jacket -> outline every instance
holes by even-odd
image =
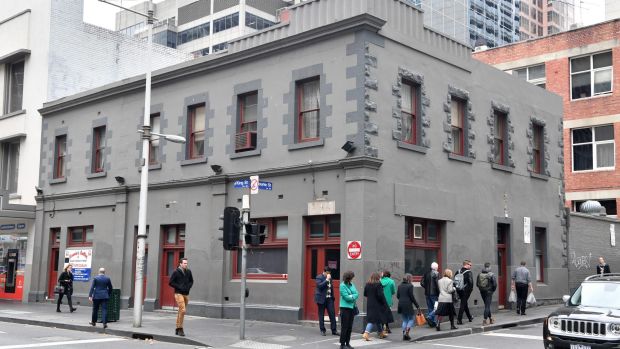
[[[387,323],[387,309],[388,309],[383,290],[381,283],[367,283],[364,288],[364,296],[367,297],[367,314],[366,319],[368,323],[378,323],[382,324]]]
[[[485,269],[483,268],[481,272],[478,276],[476,280],[477,287],[478,287],[481,293],[484,292],[488,292],[492,293],[496,291],[497,285],[497,280],[495,275],[489,269]],[[482,275],[483,274],[488,274],[490,286],[490,289],[487,291],[482,290],[479,285],[480,275]]]
[[[448,303],[452,303],[452,295],[455,291],[454,285],[453,284],[453,280],[447,277],[443,277],[442,279],[438,280],[438,285],[440,293],[438,298],[438,302]]]
[[[183,270],[179,266],[173,273],[170,278],[169,282],[169,286],[175,289],[175,293],[183,295],[189,295],[189,293],[194,281],[192,275],[191,270],[187,269]]]
[[[72,273],[71,272],[63,271],[60,275],[58,279],[58,282],[64,289],[63,293],[65,294],[72,295],[73,291],[73,285],[74,277]]]
[[[391,278],[387,277],[381,277],[380,281],[383,287],[384,294],[388,308],[392,308],[391,307],[393,303],[393,297],[395,293],[396,295],[396,287],[395,283]]]
[[[315,293],[315,303],[320,304],[325,304],[329,288],[331,294],[331,298],[334,299],[335,295],[333,287],[333,281],[328,281],[326,276],[320,273],[315,279],[316,284]]]
[[[608,264],[600,265],[602,264],[597,264],[596,269],[596,273],[599,274],[605,273],[603,274],[611,273],[610,268]]]
[[[471,294],[472,290],[473,290],[474,284],[472,273],[470,269],[464,268],[462,268],[457,272],[464,275],[464,279],[465,285],[463,291],[462,289],[462,293],[469,294]]]
[[[420,282],[420,286],[424,288],[425,296],[439,296],[439,289],[437,283],[440,274],[436,271],[431,269],[426,273],[424,275]]]
[[[419,310],[419,305],[416,300],[414,294],[414,286],[409,282],[402,282],[398,287],[397,297],[398,301],[398,313],[405,315],[410,315],[414,314],[413,305]]]
[[[359,296],[359,294],[354,284],[352,282],[349,286],[343,282],[341,282],[339,287],[340,291],[340,299],[339,303],[341,308],[348,308],[353,309]]]
[[[100,300],[98,299],[109,299],[113,289],[111,281],[109,277],[103,274],[98,274],[93,280],[89,293],[89,298]]]

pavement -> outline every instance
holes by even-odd
[[[325,348],[327,344],[335,344],[326,347],[336,347],[339,338],[329,334],[325,337],[320,336],[317,322],[305,322],[296,324],[289,324],[246,320],[245,340],[239,340],[239,319],[221,319],[192,316],[186,316],[184,326],[186,337],[179,337],[174,334],[176,317],[176,311],[143,312],[142,327],[133,328],[133,309],[120,311],[119,321],[108,323],[108,328],[104,330],[100,323],[95,327],[90,326],[91,306],[79,306],[76,312],[70,313],[66,303],[61,306],[62,313],[57,313],[55,304],[47,303],[26,303],[7,301],[0,301],[0,329],[3,322],[17,323],[90,332],[100,332],[117,336],[142,339],[152,339],[156,341],[190,345],[195,347],[236,348],[258,348],[281,349],[294,347],[317,348]],[[450,324],[444,324],[439,332],[427,326],[414,328],[412,336],[413,340],[418,342],[465,335],[542,322],[547,315],[559,305],[547,305],[528,308],[525,315],[517,315],[513,310],[500,310],[494,314],[495,324],[482,327],[482,317],[477,315],[471,323],[466,320],[463,325],[458,325],[458,330],[447,330]],[[393,333],[385,340],[378,340],[374,333],[372,342],[361,343],[361,328],[354,326],[352,340],[353,347],[374,344],[402,344],[402,337],[400,333],[400,321],[392,324]]]

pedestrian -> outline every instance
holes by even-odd
[[[411,340],[410,331],[414,325],[414,315],[413,306],[414,304],[419,314],[420,312],[420,308],[414,296],[414,287],[412,283],[412,274],[406,274],[398,288],[397,296],[398,302],[398,313],[401,314],[402,320],[402,326],[403,340]]]
[[[609,265],[605,262],[604,258],[602,257],[603,256],[599,257],[599,263],[596,268],[597,274],[604,274],[611,273]]]
[[[57,305],[57,312],[61,312],[60,307],[62,300],[63,296],[66,296],[70,309],[71,313],[77,310],[77,308],[74,308],[72,304],[72,300],[73,286],[74,276],[72,272],[72,265],[68,264],[64,269],[64,270],[60,275],[58,279],[58,284],[62,287],[61,291],[58,296]]]
[[[511,285],[512,290],[516,290],[517,300],[517,314],[525,315],[526,303],[527,296],[528,294],[528,290],[533,291],[529,270],[525,267],[526,263],[525,261],[521,261],[521,266],[514,270],[512,274],[512,278]]]
[[[437,316],[436,330],[440,332],[440,324],[443,316],[448,316],[450,321],[451,329],[457,329],[454,324],[454,317],[456,313],[453,302],[453,294],[455,293],[455,289],[452,278],[454,273],[449,269],[445,269],[443,273],[443,277],[438,281],[438,285],[440,292],[438,299],[438,306],[435,312],[436,318]]]
[[[390,271],[386,270],[382,273],[381,281],[383,287],[384,295],[386,300],[387,306],[385,330],[387,333],[391,333],[389,326],[389,324],[394,322],[394,319],[391,308],[393,303],[393,297],[396,293],[396,287],[395,282],[391,279],[391,275]]]
[[[326,336],[326,329],[324,323],[324,315],[326,309],[330,320],[330,326],[332,335],[340,335],[337,331],[337,325],[335,317],[335,307],[334,302],[335,298],[331,273],[331,267],[325,266],[322,274],[317,275],[315,280],[316,284],[315,295],[315,303],[317,304],[320,330],[322,336]]]
[[[435,304],[438,300],[439,290],[437,282],[439,279],[438,264],[435,262],[431,262],[431,269],[423,275],[420,284],[424,289],[427,307],[427,322],[431,328],[436,326],[435,310],[434,308]]]
[[[464,260],[462,264],[462,268],[456,273],[462,275],[463,283],[461,287],[457,285],[457,293],[460,300],[460,305],[457,320],[457,324],[462,325],[463,314],[465,314],[470,322],[473,322],[473,317],[470,313],[468,305],[468,300],[473,290],[474,283],[473,278],[471,271],[472,263],[470,260]],[[459,278],[455,275],[455,282]]]
[[[93,302],[92,315],[90,325],[95,326],[97,321],[99,308],[101,307],[103,328],[107,328],[107,303],[112,293],[113,287],[110,278],[105,275],[105,268],[101,267],[97,276],[93,278],[93,281],[89,293],[89,301]]]
[[[343,275],[343,279],[340,285],[340,317],[341,321],[340,342],[340,349],[354,349],[350,345],[351,334],[354,318],[356,314],[354,310],[357,310],[356,301],[360,295],[352,281],[355,275],[352,271],[346,271]]]
[[[492,297],[497,287],[497,280],[495,275],[491,272],[490,263],[486,262],[480,274],[478,275],[476,283],[481,295],[481,297],[484,303],[484,314],[483,325],[493,324],[495,322],[491,314],[491,307]]]
[[[382,328],[382,324],[387,323],[386,314],[387,304],[383,290],[383,287],[380,281],[380,274],[377,272],[373,272],[370,276],[364,288],[364,295],[367,299],[366,305],[367,305],[366,317],[367,323],[365,330],[362,337],[365,341],[370,341],[370,333],[376,325],[379,339],[386,338],[386,334]]]
[[[189,301],[189,294],[194,282],[191,271],[188,267],[188,258],[181,258],[177,268],[170,277],[169,284],[170,287],[174,288],[174,296],[178,309],[175,334],[181,336],[185,336],[184,330],[183,328],[184,316],[186,312],[186,308]]]

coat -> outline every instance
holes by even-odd
[[[98,299],[109,299],[113,290],[111,281],[109,277],[103,274],[98,274],[93,280],[89,293],[89,298],[100,300]]]
[[[410,315],[414,314],[413,305],[418,309],[420,308],[415,298],[414,293],[414,286],[409,282],[402,282],[398,287],[397,295],[398,303],[398,313],[405,315]]]
[[[443,277],[442,279],[438,280],[438,284],[440,293],[438,298],[438,302],[451,303],[452,303],[453,299],[452,300],[452,295],[455,291],[454,285],[453,284],[453,280],[447,277]]]
[[[366,319],[368,323],[378,323],[383,324],[387,323],[387,304],[384,293],[381,283],[367,283],[364,288],[364,296],[367,297],[367,317]]]
[[[601,274],[601,270],[603,274],[611,273],[610,268],[608,264],[604,264],[604,265],[597,264],[596,268],[596,272],[597,274]]]
[[[389,307],[390,309],[393,303],[393,297],[396,293],[396,287],[395,283],[391,278],[387,277],[382,277],[380,281],[383,287],[384,294],[388,308]]]
[[[182,270],[182,268],[178,267],[171,276],[169,280],[169,286],[174,288],[175,292],[182,295],[189,295],[190,290],[193,285],[194,280],[192,275],[191,270],[188,269]]]
[[[340,291],[340,303],[339,301],[340,308],[348,308],[353,309],[359,296],[359,294],[354,284],[352,283],[349,285],[345,284],[345,282],[341,282],[339,287]]]
[[[473,290],[474,285],[473,274],[470,269],[464,268],[462,268],[457,272],[464,275],[464,279],[465,285],[464,290],[463,288],[462,293],[469,295]]]
[[[325,275],[319,273],[315,280],[316,284],[315,295],[314,294],[315,299],[315,303],[320,304],[325,304],[328,291],[329,288],[333,300],[335,295],[333,288],[333,279],[329,283]]]
[[[65,271],[63,271],[60,275],[58,279],[58,283],[62,286],[64,290],[63,293],[67,295],[72,295],[73,291],[73,286],[74,276],[71,272]]]
[[[426,273],[424,275],[420,282],[420,286],[424,288],[425,296],[439,296],[439,290],[437,282],[439,278],[439,273],[431,269]]]

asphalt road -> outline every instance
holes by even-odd
[[[75,331],[52,328],[18,324],[4,322],[0,322],[0,349],[43,348],[83,348],[94,349],[113,348],[117,349],[122,348],[182,349],[194,349],[193,346],[182,345],[152,341],[146,341],[113,336],[99,333]]]

